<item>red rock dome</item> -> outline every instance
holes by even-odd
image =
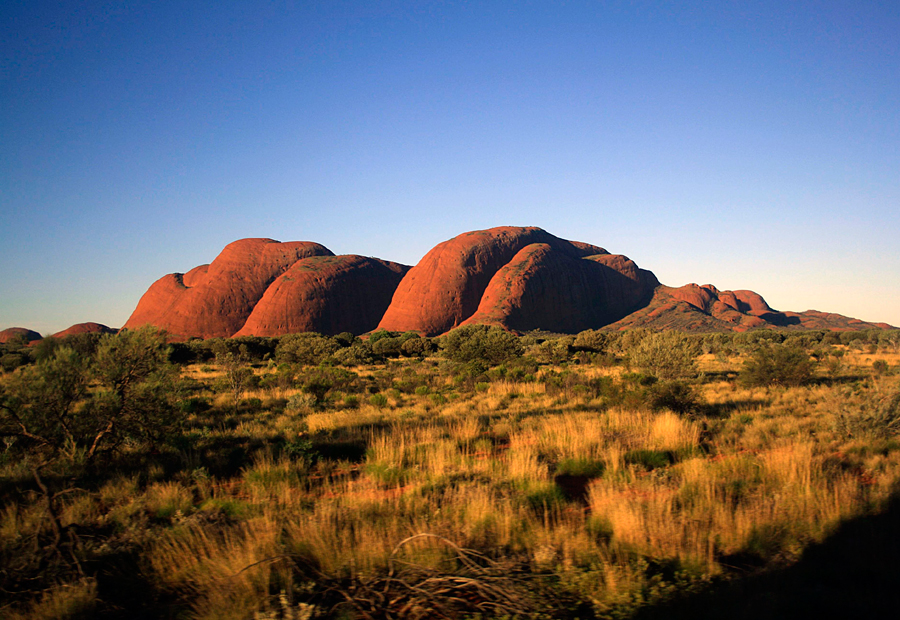
[[[433,248],[403,279],[379,327],[396,331],[414,330],[430,335],[443,333],[465,322],[490,322],[514,329],[565,327],[566,329],[599,327],[618,318],[643,297],[649,297],[656,280],[651,273],[640,271],[625,257],[612,258],[602,247],[560,239],[539,228],[501,227],[462,234]]]

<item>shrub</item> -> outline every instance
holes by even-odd
[[[279,362],[296,363],[308,365],[315,365],[319,364],[336,352],[340,347],[335,340],[313,332],[282,336],[276,349],[276,358]]]
[[[444,356],[452,360],[462,362],[470,362],[477,361],[494,366],[522,354],[522,346],[517,337],[497,326],[475,325],[468,325],[453,330],[439,339]]]
[[[358,341],[349,346],[338,350],[333,355],[335,361],[344,366],[350,367],[372,363],[375,358],[371,345],[365,341]]]
[[[375,340],[370,340],[370,344],[373,352],[376,355],[384,357],[397,357],[401,355],[403,340],[399,337],[382,337]]]
[[[286,411],[295,413],[314,407],[317,401],[316,398],[313,394],[306,393],[294,394],[289,398],[285,407]]]
[[[405,339],[401,346],[402,353],[409,357],[422,357],[433,352],[433,346],[431,340],[419,336],[416,334]]]
[[[812,380],[813,364],[806,352],[798,348],[779,345],[761,346],[750,359],[746,361],[740,376],[742,382],[749,386],[767,386],[771,385],[790,386],[798,386],[807,384]]]
[[[668,381],[655,384],[649,388],[650,404],[655,409],[668,409],[675,413],[682,414],[695,413],[701,406],[700,398],[693,386],[683,381]]]
[[[573,343],[573,348],[578,351],[586,351],[598,353],[604,353],[610,340],[609,334],[596,330],[586,330],[577,334]]]
[[[167,363],[168,351],[164,336],[151,327],[103,336],[93,363],[66,345],[56,348],[50,358],[17,372],[8,383],[8,394],[0,393],[0,434],[19,437],[26,450],[43,454],[51,459],[63,453],[71,457],[81,453],[89,461],[101,451],[114,450],[128,440],[157,442],[176,427],[175,405],[176,385],[172,368]]]
[[[866,436],[880,438],[892,437],[900,433],[900,389],[896,388],[883,395],[877,396],[871,396],[847,410],[840,412],[837,417],[835,426],[837,431],[848,437]],[[847,401],[851,401],[852,397],[848,395]]]
[[[632,347],[627,352],[628,360],[634,366],[661,379],[678,379],[696,376],[695,359],[699,352],[699,347],[696,341],[682,333],[675,331],[666,331],[657,333],[647,333]]]

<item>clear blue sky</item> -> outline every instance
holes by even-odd
[[[586,241],[629,256],[670,285],[713,283],[721,289],[750,288],[781,310],[819,309],[900,326],[900,2],[882,2],[217,2],[4,0],[0,5],[0,327],[26,326],[46,334],[86,320],[120,327],[154,279],[211,261],[228,242],[245,237],[319,241],[337,253],[363,254],[414,264],[435,244],[465,231],[501,225],[536,225],[564,238]]]

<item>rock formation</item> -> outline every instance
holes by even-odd
[[[41,340],[42,338],[41,334],[30,329],[19,327],[11,327],[0,331],[0,344],[4,344],[17,339],[21,340],[27,343]]]
[[[433,248],[403,279],[379,327],[395,331],[415,330],[431,336],[443,333],[465,322],[490,322],[514,329],[523,329],[553,324],[567,329],[599,327],[624,315],[644,297],[649,298],[656,281],[652,274],[640,270],[625,257],[614,257],[602,248],[584,243],[566,241],[537,228],[501,227],[462,234]]]
[[[337,256],[320,244],[309,242],[282,243],[269,239],[244,239],[228,245],[211,264],[161,278],[150,287],[125,325],[126,329],[150,323],[178,337],[274,336],[305,331],[333,334],[348,331],[358,335],[378,328],[401,332],[416,331],[433,337],[462,324],[495,324],[514,331],[542,330],[572,334],[585,329],[642,327],[696,331],[743,330],[768,327],[810,329],[861,329],[887,326],[814,311],[799,313],[774,311],[759,294],[747,290],[719,291],[715,286],[691,284],[677,288],[661,285],[654,275],[627,258],[586,243],[564,240],[536,227],[502,227],[465,233],[435,246],[415,267],[354,255]]]
[[[275,336],[290,333],[310,331],[332,334],[348,331],[355,334],[365,333],[375,328],[391,301],[394,291],[410,267],[377,259],[352,255],[338,256],[317,256],[299,260],[273,282],[256,305],[242,328],[235,335]]]
[[[62,331],[53,334],[53,338],[62,338],[68,336],[86,333],[115,334],[118,331],[105,325],[93,322],[86,322],[73,325]]]
[[[229,244],[211,264],[198,267],[185,274],[170,274],[155,282],[141,299],[136,309],[123,327],[128,328],[149,324],[162,328],[176,336],[187,337],[230,337],[241,328],[256,304],[262,297],[270,283],[300,259],[310,256],[332,256],[332,252],[320,244],[308,242],[281,243],[270,239],[243,239]]]
[[[642,327],[659,330],[664,329],[678,329],[686,331],[746,331],[750,329],[768,327],[783,329],[817,329],[842,331],[853,330],[891,328],[887,323],[869,323],[840,315],[819,312],[812,310],[804,312],[781,312],[771,309],[763,298],[755,292],[746,290],[720,291],[711,285],[689,284],[678,288],[660,285],[655,290],[652,298],[646,306],[616,322],[609,325],[608,329],[615,330]]]
[[[648,297],[657,282],[651,273],[638,269],[634,262],[620,255],[600,254],[579,258],[555,250],[547,244],[531,244],[521,250],[493,276],[484,293],[477,311],[462,323],[495,324],[518,331],[537,329],[565,333],[575,333],[586,329],[602,327],[626,315]]]
[[[243,239],[228,245],[211,264],[199,266],[184,274],[170,274],[156,281],[144,295],[124,327],[131,328],[149,324],[164,329],[176,337],[229,337],[233,335],[277,335],[299,331],[315,331],[332,334],[344,331],[365,332],[375,328],[407,266],[356,256],[336,256],[321,244],[309,242],[279,242],[269,239]]]

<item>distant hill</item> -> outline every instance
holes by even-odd
[[[124,327],[152,324],[180,337],[226,337],[234,335],[276,335],[305,331],[335,334],[346,331],[358,334],[378,328],[438,335],[462,324],[495,324],[514,331],[542,330],[573,334],[585,329],[674,328],[689,331],[742,331],[758,328],[853,330],[891,327],[818,311],[783,312],[772,309],[759,294],[749,291],[721,291],[711,285],[662,286],[652,272],[640,268],[630,259],[590,244],[565,240],[535,227],[501,227],[461,234],[434,247],[415,267],[354,255],[337,256],[320,244],[309,242],[282,243],[269,239],[243,239],[228,245],[212,262],[183,273],[168,274],[150,286]]]
[[[25,343],[34,342],[42,339],[41,333],[22,327],[10,327],[0,331],[0,344],[5,344],[14,341],[19,340]]]
[[[677,288],[661,285],[656,288],[650,301],[642,308],[613,323],[607,325],[605,329],[614,330],[642,327],[658,330],[669,329],[698,332],[721,331],[744,331],[755,328],[808,329],[847,331],[870,329],[889,329],[893,327],[885,323],[870,323],[837,314],[809,310],[804,312],[781,312],[771,309],[760,295],[749,290],[720,291],[711,285],[691,284]]]
[[[118,331],[105,325],[93,322],[86,322],[73,325],[62,331],[53,334],[53,338],[61,338],[74,335],[88,333],[113,334]]]

